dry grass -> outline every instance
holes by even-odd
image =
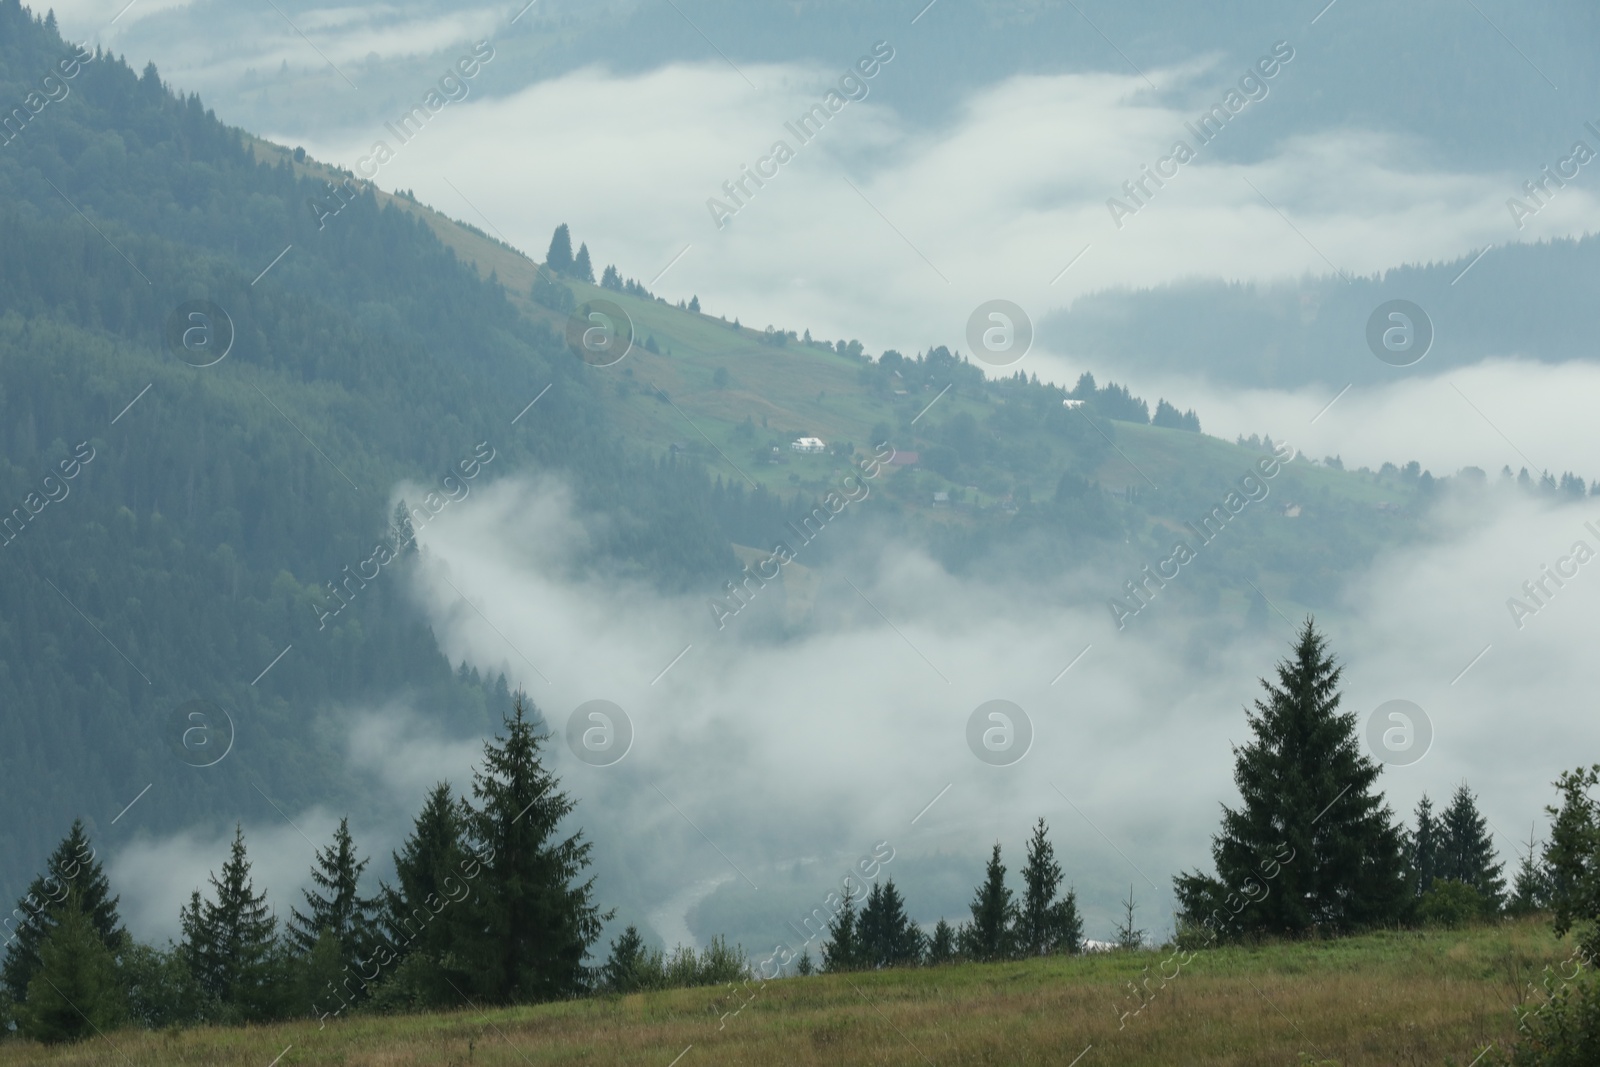
[[[314,1023],[163,1033],[121,1031],[79,1046],[51,1049],[20,1042],[0,1043],[0,1065],[217,1065],[251,1067],[304,1064],[391,1067],[419,1065],[638,1064],[689,1067],[742,1064],[1070,1064],[1081,1054],[1080,1067],[1199,1064],[1227,1067],[1286,1067],[1328,1062],[1342,1067],[1466,1066],[1489,1044],[1503,1045],[1512,1035],[1513,963],[1555,963],[1568,953],[1541,922],[1530,921],[1463,931],[1381,934],[1335,942],[1203,951],[1135,1017],[1118,1018],[1136,1004],[1126,986],[1148,972],[1152,991],[1160,988],[1161,952],[786,980],[766,984],[741,1013],[719,1024],[719,1016],[737,1003],[728,990],[700,989],[532,1007],[398,1017],[358,1017],[318,1030]]]

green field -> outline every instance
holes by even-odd
[[[1245,1067],[1468,1065],[1490,1045],[1502,1051],[1514,1033],[1513,1004],[1571,951],[1538,918],[1464,930],[1380,933],[1336,941],[1201,950],[1180,970],[1170,951],[1102,954],[1026,962],[790,978],[740,990],[701,988],[533,1006],[396,1017],[360,1016],[319,1028],[314,1021],[247,1028],[162,1032],[120,1031],[74,1046],[50,1048],[15,1041],[0,1043],[0,1065],[217,1065],[221,1067],[313,1064],[382,1067],[413,1065],[619,1064],[694,1067],[713,1064],[1070,1064],[1082,1053],[1081,1067],[1199,1064]],[[1129,985],[1147,979],[1151,992],[1141,1013],[1121,1018],[1138,1006]],[[1178,973],[1163,990],[1159,975]]]

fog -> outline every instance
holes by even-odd
[[[915,919],[959,918],[989,845],[999,839],[1014,865],[1031,820],[1044,815],[1084,909],[1088,937],[1108,937],[1116,901],[1132,882],[1147,928],[1170,927],[1172,874],[1208,865],[1220,803],[1235,803],[1230,746],[1248,739],[1243,708],[1261,693],[1257,681],[1286,652],[1292,628],[1283,618],[1194,654],[1205,620],[1163,615],[1159,598],[1127,631],[1116,630],[1104,599],[1117,590],[1093,565],[1059,583],[975,584],[894,543],[881,543],[834,565],[859,591],[830,582],[818,605],[844,621],[786,641],[768,640],[736,615],[719,631],[704,595],[671,596],[577,566],[590,527],[604,518],[578,513],[560,482],[502,478],[425,527],[414,590],[450,659],[506,675],[548,718],[550,761],[580,804],[572,821],[597,842],[600,900],[668,944],[719,933],[717,909],[695,916],[701,899],[764,916],[739,934],[785,938],[784,921],[827,892],[854,857],[887,840]],[[1519,627],[1506,601],[1581,540],[1600,549],[1600,505],[1544,504],[1492,481],[1485,489],[1452,493],[1435,507],[1436,540],[1386,554],[1345,582],[1338,608],[1318,618],[1344,668],[1344,707],[1362,720],[1388,699],[1413,700],[1431,720],[1433,743],[1420,762],[1387,768],[1379,784],[1403,818],[1424,792],[1441,799],[1465,779],[1477,793],[1506,861],[1553,797],[1550,781],[1600,741],[1579,680],[1590,674],[1600,580],[1582,568]],[[434,780],[466,788],[480,739],[440,734],[417,708],[353,708],[342,718],[348,771],[371,788],[351,827],[380,874]],[[111,870],[136,933],[170,934],[187,893],[226,856],[226,840],[187,835],[141,842],[116,854]],[[317,807],[271,823],[245,826],[258,876],[282,917],[335,816]],[[986,766],[966,745],[967,720],[980,703],[1013,700],[1033,723],[1032,749],[1011,766]],[[568,715],[593,698],[616,702],[635,731],[630,751],[610,767],[579,762],[566,740]],[[873,530],[872,498],[834,520]]]

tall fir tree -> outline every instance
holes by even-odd
[[[464,940],[455,934],[467,916],[462,904],[471,894],[482,869],[464,844],[463,807],[447,782],[439,782],[431,789],[407,839],[393,857],[397,883],[380,885],[378,921],[381,937],[378,960],[412,961],[402,979],[397,965],[390,978],[405,983],[406,989],[397,993],[399,1001],[416,1007],[439,1006],[460,1002],[460,995],[452,986],[465,990],[469,983],[467,964],[456,947]]]
[[[924,946],[923,934],[906,914],[903,897],[891,878],[883,882],[874,884],[860,918],[860,932],[861,962],[864,967],[873,968],[914,966],[921,962]]]
[[[1143,947],[1146,931],[1136,926],[1136,908],[1133,887],[1131,883],[1128,899],[1123,903],[1125,912],[1123,921],[1115,925],[1113,933],[1114,942],[1119,949],[1133,951]]]
[[[331,844],[316,851],[316,865],[310,870],[314,888],[301,890],[309,912],[292,909],[287,931],[290,943],[302,953],[310,953],[324,933],[331,935],[337,945],[341,967],[356,964],[368,957],[373,949],[375,900],[359,895],[359,878],[368,865],[368,859],[358,859],[353,839],[348,828],[348,816],[340,820]]]
[[[1278,663],[1276,681],[1260,680],[1266,692],[1248,719],[1255,740],[1235,749],[1235,780],[1243,802],[1238,810],[1223,807],[1222,829],[1212,840],[1217,877],[1185,873],[1173,879],[1182,920],[1227,936],[1255,933],[1295,936],[1313,931],[1344,932],[1399,921],[1408,907],[1403,834],[1376,787],[1382,768],[1362,751],[1356,714],[1340,712],[1339,669],[1326,650],[1326,641],[1309,617],[1297,635],[1291,657]]]
[[[569,275],[573,269],[573,254],[569,226],[563,222],[554,231],[546,256],[546,266],[557,275]]]
[[[595,280],[590,254],[586,244],[581,244],[573,263],[572,274],[578,280],[593,284]]]
[[[1478,811],[1475,798],[1464,782],[1457,790],[1440,820],[1441,828],[1438,876],[1455,880],[1474,888],[1482,899],[1484,910],[1489,914],[1497,913],[1503,905],[1505,889],[1502,864],[1495,862],[1495,851],[1487,822]]]
[[[996,842],[986,868],[985,879],[976,889],[974,898],[970,904],[971,920],[962,926],[959,937],[961,953],[970,960],[986,962],[1010,958],[1014,951],[1014,931],[1016,912],[1012,892],[1004,883],[1006,869],[1001,860],[1001,846]]]
[[[17,1015],[22,1035],[47,1044],[72,1041],[99,1035],[121,1023],[125,1015],[125,1004],[115,962],[91,916],[80,907],[77,892],[72,890],[54,915],[55,921],[39,948],[39,964],[30,979],[26,999]]]
[[[266,891],[255,892],[241,826],[236,826],[236,834],[220,875],[213,873],[209,876],[213,899],[203,899],[197,890],[180,915],[181,939],[179,950],[202,988],[233,1015],[252,1020],[268,1017],[282,991],[276,984],[277,923],[266,902]]]
[[[36,877],[0,929],[6,931],[4,964],[0,966],[0,983],[13,1002],[21,1005],[27,998],[30,981],[41,965],[40,948],[58,923],[58,913],[71,895],[100,943],[114,956],[129,941],[117,912],[118,898],[111,895],[109,882],[97,857],[81,820],[74,820],[68,834],[46,860],[45,873]]]
[[[474,984],[483,996],[496,1002],[529,1002],[562,999],[585,991],[592,980],[586,958],[606,918],[593,903],[593,878],[577,881],[589,865],[591,844],[582,840],[582,831],[559,837],[560,823],[575,809],[575,800],[559,789],[559,780],[543,765],[540,748],[547,739],[535,708],[532,719],[520,693],[516,696],[512,714],[504,719],[505,734],[485,744],[483,768],[475,773],[473,792],[476,804],[467,804],[463,819],[471,847],[487,858],[474,895],[466,904],[470,918],[457,929],[467,935],[462,951]]]
[[[1416,828],[1408,837],[1408,883],[1411,897],[1419,898],[1429,890],[1439,873],[1439,856],[1442,830],[1439,818],[1434,812],[1431,801],[1425,793],[1419,801],[1415,812]]]
[[[1056,897],[1065,876],[1048,838],[1045,820],[1040,817],[1028,842],[1026,860],[1021,872],[1023,891],[1018,907],[1016,923],[1016,949],[1024,956],[1037,956],[1061,953],[1075,953],[1081,950],[1082,928],[1074,891],[1069,888],[1064,897]]]
[[[821,946],[822,969],[828,973],[838,973],[859,969],[862,965],[863,952],[859,937],[858,920],[854,901],[848,881],[844,887],[841,905],[828,925],[828,940]]]
[[[599,987],[607,992],[624,994],[638,991],[647,987],[646,965],[649,961],[649,950],[636,927],[630,923],[619,938],[612,940],[610,954],[599,975]]]

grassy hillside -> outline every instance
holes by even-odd
[[[0,1066],[119,1064],[137,1067],[189,1064],[248,1067],[337,1064],[349,1067],[461,1064],[680,1064],[1006,1064],[1051,1063],[1134,1067],[1196,1063],[1236,1067],[1467,1065],[1492,1044],[1502,1049],[1512,1037],[1515,993],[1570,953],[1539,919],[1467,930],[1375,934],[1341,941],[1203,950],[1161,991],[1164,952],[1098,955],[1027,962],[786,979],[744,991],[706,988],[536,1006],[401,1017],[360,1017],[318,1028],[314,1021],[244,1029],[203,1029],[174,1033],[122,1031],[74,1047],[53,1049],[18,1042],[0,1043]],[[1121,1018],[1137,1004],[1128,987],[1147,978],[1154,995],[1140,1015]]]

